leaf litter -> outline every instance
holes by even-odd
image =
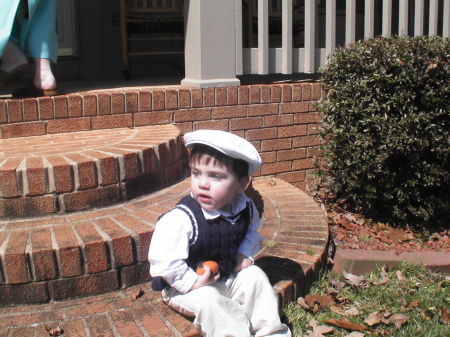
[[[442,326],[448,326],[445,335],[450,335],[450,312],[448,308],[450,301],[449,291],[450,281],[446,275],[431,272],[426,269],[410,272],[408,268],[422,268],[418,266],[409,267],[405,264],[390,270],[385,267],[379,268],[375,271],[364,276],[358,276],[345,271],[340,277],[330,273],[326,279],[317,282],[320,286],[320,293],[307,295],[298,298],[297,305],[305,312],[299,315],[297,319],[312,317],[304,327],[311,330],[303,331],[304,336],[313,337],[319,337],[327,334],[331,336],[358,337],[368,334],[376,336],[395,336],[396,331],[407,329],[407,331],[413,330],[413,334],[400,334],[406,336],[418,337],[423,330],[424,334],[428,323],[436,327],[436,321]],[[434,296],[417,294],[423,289],[427,288],[429,283],[434,285],[433,294],[446,294],[443,305],[430,305],[430,301],[435,300]],[[363,299],[369,303],[361,303],[353,296],[348,292],[360,293],[366,291],[376,295]],[[386,293],[390,298],[385,300],[383,293],[390,287],[394,293]],[[416,275],[423,277],[434,278],[421,281]],[[402,294],[402,298],[398,298],[398,294]]]

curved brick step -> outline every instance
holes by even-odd
[[[0,222],[0,304],[38,303],[109,292],[150,281],[147,258],[148,250],[155,224],[159,215],[171,209],[181,197],[188,193],[190,185],[189,178],[162,190],[121,204],[72,214],[67,213],[34,218]],[[329,233],[324,214],[310,197],[300,190],[280,179],[258,178],[253,182],[254,190],[249,192],[263,213],[260,231],[266,240],[256,262],[266,271],[280,296],[281,300],[293,300],[313,281],[326,261],[326,255]]]
[[[97,206],[102,206],[133,198],[144,193],[165,187],[180,175],[182,165],[181,156],[182,143],[179,129],[172,125],[158,125],[145,127],[97,130],[20,138],[0,139],[0,217],[11,216],[24,216],[51,213],[76,211]]]

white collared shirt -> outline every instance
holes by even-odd
[[[158,222],[152,237],[149,252],[150,272],[153,277],[158,276],[162,277],[173,287],[182,293],[188,292],[196,281],[198,276],[194,270],[189,267],[185,261],[188,257],[189,253],[189,239],[193,234],[192,222],[187,214],[179,209],[175,208],[163,216]],[[206,219],[212,219],[222,216],[226,218],[232,217],[242,211],[250,200],[253,208],[253,214],[249,224],[249,228],[245,237],[237,252],[251,258],[259,251],[261,242],[263,238],[257,231],[260,221],[258,212],[252,200],[243,193],[239,193],[232,202],[232,213],[224,212],[219,210],[211,211],[202,210]]]

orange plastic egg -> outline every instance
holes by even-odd
[[[209,267],[211,270],[211,274],[213,275],[217,273],[219,269],[218,263],[214,261],[204,261],[197,266],[196,271],[198,275],[203,275],[205,271],[205,267]]]

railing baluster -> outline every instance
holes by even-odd
[[[345,44],[347,45],[351,43],[355,42],[356,36],[356,0],[347,0],[346,3],[346,23]]]
[[[382,35],[386,37],[390,37],[392,34],[392,0],[383,0],[383,5],[382,26]]]
[[[450,0],[444,0],[443,9],[443,37],[449,38],[450,36]]]
[[[326,32],[326,45],[325,50],[327,55],[335,51],[336,43],[336,4],[335,0],[326,0],[326,27],[325,25]]]
[[[316,11],[317,9],[316,4],[316,0],[305,0],[305,39],[304,70],[305,73],[315,73],[315,48],[316,26]]]
[[[417,36],[423,35],[424,29],[424,0],[416,0],[415,2],[415,6],[414,35]]]
[[[433,36],[433,35],[437,35],[438,23],[438,0],[430,0],[429,22],[429,30],[428,35]]]
[[[293,9],[292,0],[282,0],[282,74],[292,74],[292,27]]]
[[[258,0],[258,74],[269,74],[269,45],[268,22],[268,15],[269,11],[268,4],[268,0]]]
[[[242,0],[235,0],[235,14],[236,36],[236,75],[243,75],[243,36],[242,13]]]
[[[400,1],[399,4],[399,35],[403,35],[407,36],[408,34],[408,21],[409,5],[409,1]]]
[[[375,15],[374,10],[375,0],[366,0],[365,3],[365,23],[364,21],[365,27],[364,29],[365,37],[369,38],[373,38],[374,36],[374,19]]]

